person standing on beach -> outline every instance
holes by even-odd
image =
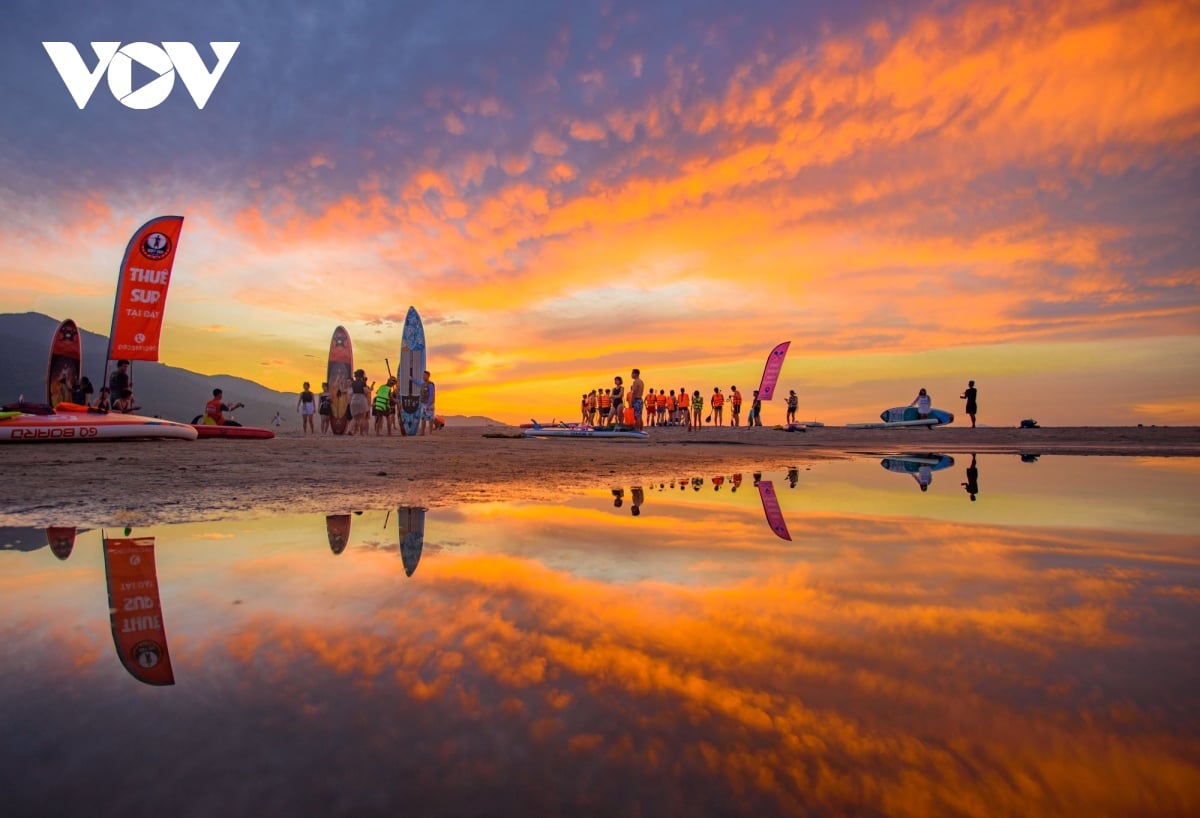
[[[315,413],[316,406],[314,393],[311,391],[309,382],[304,382],[302,390],[298,397],[297,410],[302,415],[302,433],[310,433],[315,434],[315,430],[313,417]]]
[[[796,414],[798,407],[798,396],[794,390],[789,390],[789,395],[787,401],[787,410],[786,423],[791,424],[796,422]]]
[[[633,410],[634,415],[633,422],[635,429],[640,430],[644,427],[643,417],[644,401],[643,397],[645,388],[641,378],[639,369],[634,368],[630,371],[632,379],[629,392],[630,405]]]
[[[748,426],[762,426],[761,415],[761,407],[762,403],[759,394],[759,390],[753,390],[753,398],[750,411],[748,417]]]
[[[723,426],[723,416],[724,396],[721,392],[719,387],[714,387],[713,393],[710,399],[710,403],[712,411],[711,415],[714,425],[718,427]]]
[[[431,435],[436,430],[435,415],[436,386],[431,379],[431,373],[425,370],[422,379],[413,378],[412,383],[419,387],[421,420],[419,431],[420,436],[425,436],[427,425]]]
[[[931,410],[931,398],[928,394],[926,388],[921,388],[916,398],[909,404],[917,407],[918,413],[920,419],[925,419],[929,417]]]
[[[614,376],[614,386],[610,392],[610,402],[611,400],[610,415],[611,425],[617,425],[622,423],[624,412],[624,392],[623,379],[619,376]]]
[[[692,422],[689,431],[702,427],[703,423],[702,415],[704,406],[704,400],[701,393],[697,388],[693,394],[691,403],[692,411]]]
[[[130,364],[129,360],[122,359],[117,362],[117,368],[109,377],[108,387],[110,396],[114,396],[113,400],[119,399],[125,391],[131,389],[131,379],[128,370]]]
[[[380,436],[386,419],[387,435],[393,435],[395,416],[393,397],[393,388],[397,383],[397,378],[389,377],[385,384],[379,387],[375,394],[372,406],[372,415],[374,419],[375,435]]]
[[[977,401],[977,392],[974,380],[969,380],[968,386],[960,397],[966,401],[965,409],[965,413],[970,416],[972,428],[976,427]]]
[[[735,427],[740,427],[740,413],[743,400],[742,395],[734,384],[731,388],[730,398],[731,410],[730,426]]]
[[[369,417],[371,409],[371,404],[369,396],[373,386],[368,386],[365,371],[359,368],[354,374],[354,378],[351,384],[350,412],[352,420],[351,433],[365,436],[369,435]]]
[[[328,383],[322,382],[322,391],[318,397],[318,412],[321,417],[321,434],[325,434],[331,432],[332,402]]]

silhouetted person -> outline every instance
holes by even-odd
[[[960,397],[966,400],[965,413],[970,416],[973,429],[976,425],[977,403],[977,392],[974,380],[969,380],[968,386]]]
[[[977,494],[979,493],[978,480],[978,469],[976,463],[976,456],[973,452],[971,462],[966,471],[966,482],[962,484],[965,490],[970,496],[970,501],[975,502]]]

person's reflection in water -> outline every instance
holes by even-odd
[[[921,464],[916,472],[912,474],[913,477],[919,485],[922,492],[926,492],[932,481],[932,470],[928,464]]]
[[[966,470],[966,482],[961,484],[970,497],[970,502],[975,502],[979,493],[978,480],[978,469],[976,463],[976,455],[972,452],[972,459],[970,464]]]
[[[642,486],[636,486],[631,488],[631,516],[640,516],[640,508],[644,501],[644,494]]]
[[[753,484],[756,488],[758,486],[762,478],[761,472],[756,472],[752,474]]]
[[[787,472],[787,478],[790,488],[796,488],[798,481],[798,468],[794,467],[790,467]]]
[[[701,477],[693,477],[692,480],[692,487],[694,491],[699,492],[704,483],[704,479]]]
[[[624,490],[620,488],[614,488],[611,492],[614,499],[613,504],[615,508],[620,508],[623,504]]]
[[[724,483],[724,476],[716,476],[710,479],[713,485],[714,491],[719,491],[721,487]]]
[[[740,486],[742,482],[743,477],[741,473],[737,473],[731,476],[731,492],[736,492]]]

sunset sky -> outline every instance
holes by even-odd
[[[206,373],[233,373],[285,391],[322,379],[330,336],[339,323],[351,331],[357,364],[379,379],[398,359],[402,320],[410,304],[423,315],[440,412],[509,420],[574,418],[580,395],[638,367],[653,389],[754,388],[773,345],[793,342],[766,422],[782,422],[787,389],[800,393],[800,417],[839,423],[867,420],[929,388],[935,406],[960,414],[967,378],[978,381],[982,424],[1200,424],[1200,8],[1194,2],[706,2],[702,1],[167,3],[6,2],[0,13],[0,312],[39,311],[107,334],[119,261],[133,230],[156,214],[185,216],[162,337],[162,362]],[[41,42],[70,41],[93,68],[91,41],[193,42],[211,69],[213,40],[241,43],[202,111],[179,82],[160,107],[135,111],[117,102],[104,79],[80,111]]]

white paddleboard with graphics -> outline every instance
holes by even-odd
[[[419,429],[421,412],[420,399],[421,388],[412,381],[422,379],[427,368],[425,336],[422,321],[415,308],[410,306],[404,324],[400,357],[396,374],[398,381],[397,388],[401,409],[402,432],[407,435],[416,435]]]

